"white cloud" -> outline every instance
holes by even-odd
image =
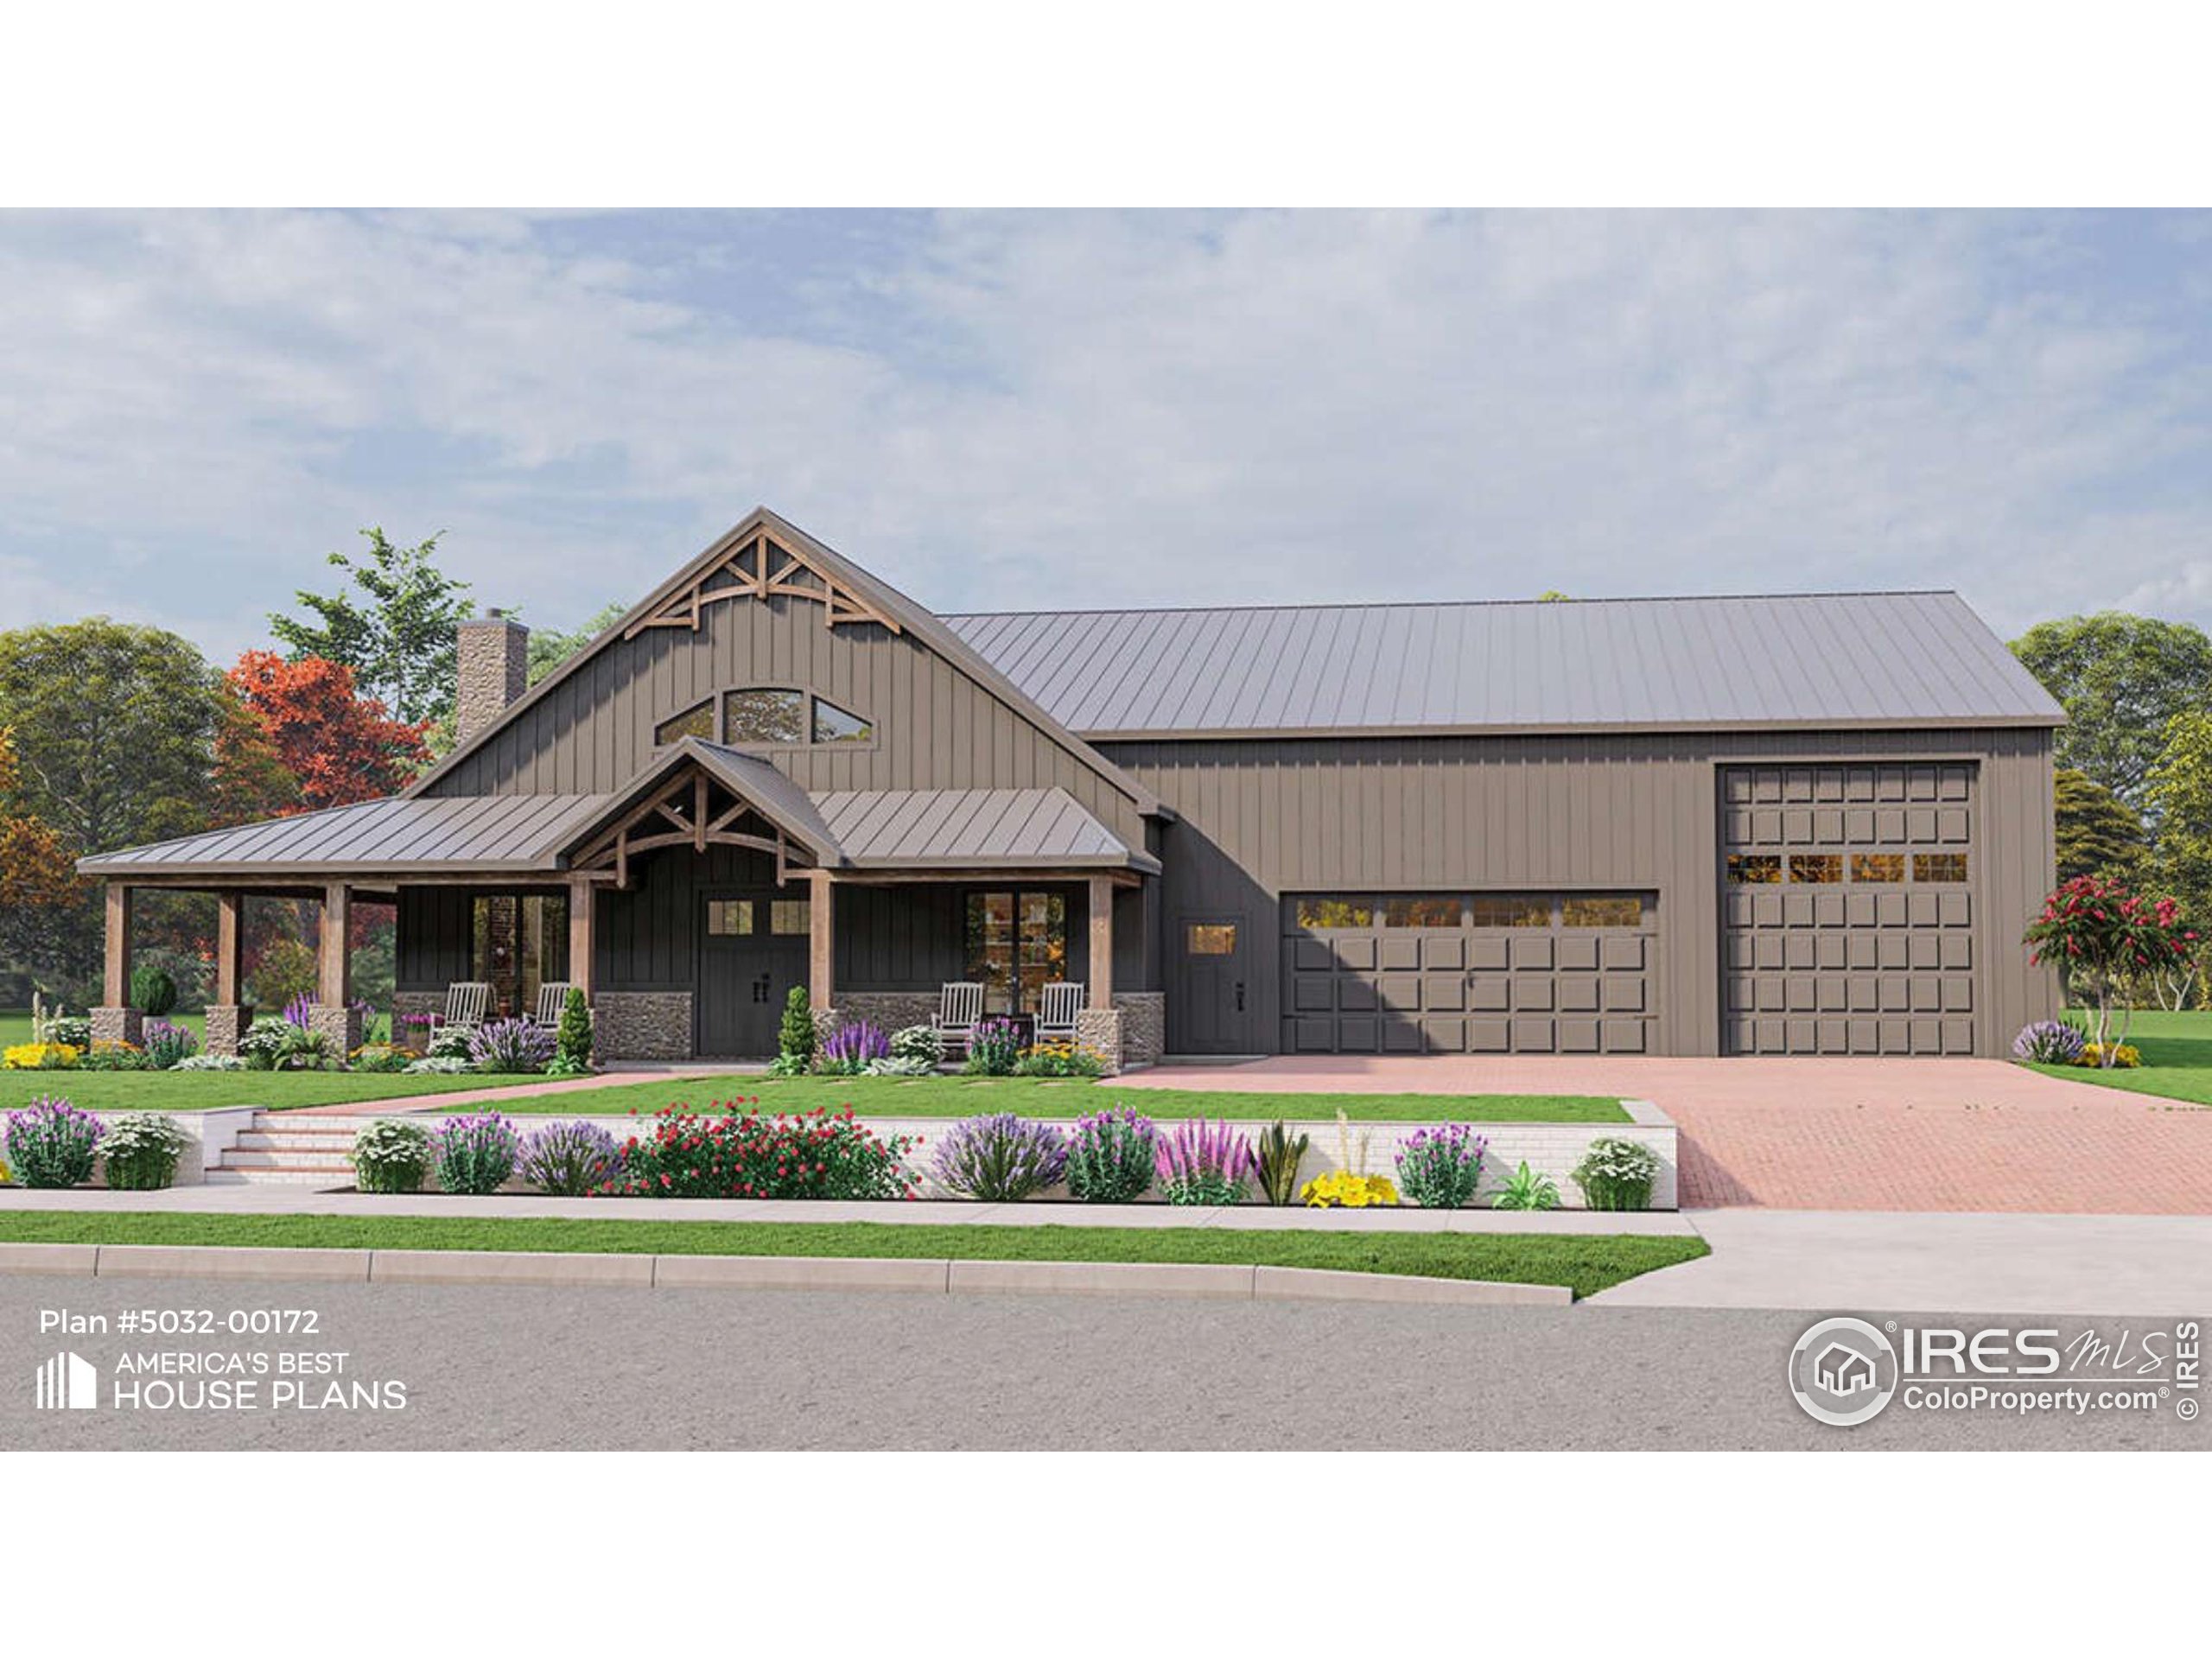
[[[2212,616],[2211,395],[2192,316],[2098,286],[2090,221],[1871,215],[1371,215],[1310,213],[1230,216],[953,215],[854,246],[849,273],[774,256],[806,227],[782,216],[712,216],[625,242],[625,224],[543,226],[514,215],[200,215],[1,219],[0,569],[46,574],[0,583],[0,626],[99,608],[164,620],[227,654],[363,523],[410,537],[444,526],[453,563],[486,593],[559,623],[643,589],[758,499],[777,506],[930,602],[969,607],[1955,584],[2001,627],[2121,598]]]

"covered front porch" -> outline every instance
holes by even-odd
[[[1159,1057],[1164,1015],[1157,975],[1158,862],[1123,844],[1060,789],[808,792],[760,757],[687,738],[616,795],[398,798],[102,856],[83,867],[107,881],[106,994],[95,1017],[99,1035],[137,1041],[143,1021],[130,1004],[131,912],[136,893],[152,887],[213,892],[219,906],[215,1001],[207,1014],[210,1052],[232,1052],[255,1014],[242,977],[243,901],[251,893],[309,899],[320,909],[317,988],[308,1020],[350,1054],[363,1038],[346,949],[353,906],[372,900],[396,906],[395,1039],[410,1015],[442,1014],[455,984],[483,986],[485,1017],[532,1016],[545,986],[582,988],[594,1013],[595,1052],[602,1060],[760,1059],[773,1055],[787,992],[805,986],[821,1030],[865,1019],[887,1032],[931,1019],[947,982],[980,982],[986,1014],[1036,1014],[1047,983],[1082,986],[1076,1037],[1119,1066]]]

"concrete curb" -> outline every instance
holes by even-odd
[[[1458,1306],[1562,1306],[1574,1300],[1568,1287],[1279,1267],[1196,1263],[1014,1262],[937,1259],[283,1249],[233,1247],[0,1243],[0,1274],[155,1279],[201,1277],[224,1280],[565,1287],[893,1291],[938,1294],[995,1294],[1154,1296],[1221,1300],[1299,1300]]]

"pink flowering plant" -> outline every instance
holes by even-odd
[[[2082,874],[2063,884],[2046,899],[2041,916],[2025,931],[2032,963],[2058,966],[2068,981],[2094,1000],[2095,1039],[2101,1066],[2116,1065],[2120,1041],[2109,1040],[2111,1014],[2126,981],[2132,976],[2168,970],[2190,959],[2198,935],[2183,925],[2177,901],[2137,895],[2117,879]],[[2127,1019],[2124,1013],[2120,1039],[2126,1039]]]
[[[31,1188],[67,1188],[86,1183],[92,1176],[97,1149],[105,1132],[99,1119],[74,1107],[69,1100],[56,1096],[35,1097],[24,1109],[8,1113],[5,1124],[5,1160],[16,1180]]]
[[[1243,1198],[1254,1161],[1249,1141],[1226,1121],[1211,1122],[1202,1118],[1179,1122],[1157,1144],[1154,1169],[1168,1204],[1211,1206],[1236,1204]]]

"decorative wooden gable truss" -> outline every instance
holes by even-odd
[[[569,861],[572,871],[612,877],[617,887],[628,887],[631,857],[656,849],[683,845],[702,854],[711,846],[735,846],[770,854],[775,858],[777,883],[783,886],[793,866],[811,867],[817,861],[814,852],[794,841],[755,805],[697,766],[690,766],[666,780],[616,823],[588,842]]]
[[[791,551],[764,529],[753,534],[719,563],[700,573],[688,587],[670,596],[654,613],[631,624],[623,636],[631,639],[650,627],[686,627],[697,632],[706,607],[726,601],[781,596],[809,600],[823,605],[824,627],[873,622],[896,634],[904,632],[899,621],[873,607],[860,594],[799,553]]]

